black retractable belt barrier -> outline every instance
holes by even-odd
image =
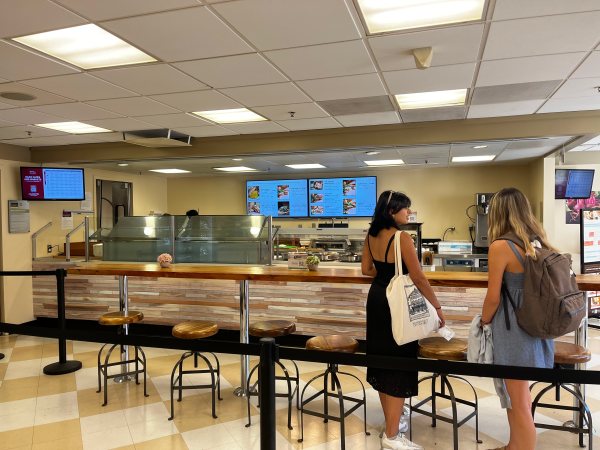
[[[278,359],[277,352],[277,347],[274,338],[261,338],[260,343],[259,382],[260,404],[260,446],[261,450],[276,450],[275,428],[276,421],[275,418],[275,363]]]

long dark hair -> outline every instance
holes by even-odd
[[[409,208],[411,205],[411,201],[409,197],[403,193],[387,190],[380,195],[376,205],[368,233],[372,236],[376,237],[382,229],[394,228],[398,226],[392,216],[392,215],[404,208]]]

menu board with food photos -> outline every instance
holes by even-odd
[[[581,273],[600,273],[600,207],[580,210],[581,216],[580,241]]]
[[[376,204],[377,196],[376,176],[369,176],[367,177],[316,178],[309,179],[309,216],[314,217],[368,217],[372,216]]]
[[[246,203],[248,215],[260,215],[271,216],[279,218],[294,217],[307,217],[307,179],[296,179],[294,180],[280,180],[246,181]]]

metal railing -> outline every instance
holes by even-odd
[[[44,231],[51,226],[53,222],[51,221],[50,221],[35,232],[31,235],[32,245],[32,259],[34,262],[37,258],[36,255],[36,251],[37,237]]]

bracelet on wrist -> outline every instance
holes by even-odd
[[[438,306],[440,307],[435,307],[436,310],[441,310],[442,308],[442,306]]]

